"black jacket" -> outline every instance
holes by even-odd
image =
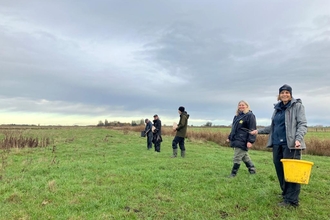
[[[154,120],[153,119],[154,125],[153,125],[156,129],[154,130],[153,137],[153,143],[158,143],[162,142],[161,131],[161,121],[158,119]]]
[[[249,131],[257,129],[256,128],[256,120],[255,115],[251,112],[253,111],[250,111],[246,113],[247,114],[241,113],[234,117],[231,132],[229,136],[230,143],[231,147],[235,147],[240,148],[246,151],[248,150],[247,146],[247,142],[254,143],[256,139],[256,136],[254,135],[249,134]]]
[[[161,121],[158,119],[152,121],[155,123],[153,124],[156,129],[155,129],[154,133],[160,135],[161,135]]]

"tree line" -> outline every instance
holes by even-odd
[[[134,120],[133,119],[131,123],[123,123],[119,121],[113,121],[109,122],[106,118],[104,121],[100,120],[97,125],[98,127],[103,126],[125,126],[129,125],[134,126],[144,125],[144,119]]]

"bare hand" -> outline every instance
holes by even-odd
[[[258,134],[258,130],[254,130],[249,133],[252,135],[257,135]]]
[[[254,145],[253,144],[249,142],[247,142],[247,147],[250,148]]]
[[[295,148],[300,148],[301,147],[301,143],[300,142],[296,140],[295,143]]]
[[[228,143],[231,141],[228,139],[225,141]]]

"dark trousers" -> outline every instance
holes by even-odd
[[[273,148],[273,161],[280,186],[282,190],[282,194],[285,202],[292,203],[290,204],[298,205],[299,203],[299,197],[301,185],[297,183],[286,182],[284,178],[284,174],[283,165],[281,161],[279,160],[284,159],[300,159],[301,155],[301,150],[289,149],[287,145],[274,145]]]
[[[176,135],[172,142],[172,147],[173,149],[177,149],[177,145],[179,144],[179,148],[180,146],[181,151],[185,151],[185,144],[184,142],[185,138],[177,136]]]
[[[153,133],[152,132],[148,132],[147,137],[147,149],[151,149],[152,147]]]
[[[158,141],[154,143],[154,147],[156,152],[160,152],[161,143]]]

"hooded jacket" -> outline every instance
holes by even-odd
[[[307,132],[307,122],[305,114],[305,110],[303,105],[301,99],[296,99],[292,98],[291,105],[286,108],[285,113],[285,125],[287,145],[289,149],[295,149],[295,140],[299,141],[301,144],[301,149],[305,149],[306,145],[304,141],[304,136]],[[267,147],[273,147],[272,139],[273,131],[273,120],[279,106],[280,102],[275,105],[275,109],[271,118],[272,122],[271,125],[261,129],[258,129],[258,134],[269,134],[267,145]]]
[[[189,116],[190,115],[185,111],[180,114],[180,120],[177,126],[176,131],[177,129],[176,136],[185,138],[186,136],[188,122]]]
[[[254,143],[256,139],[255,135],[250,135],[249,131],[256,129],[256,120],[255,115],[251,112],[253,111],[250,111],[246,113],[241,113],[238,115],[234,117],[230,134],[228,138],[230,142],[231,147],[235,147],[240,148],[243,150],[248,151],[247,144],[247,142]]]

